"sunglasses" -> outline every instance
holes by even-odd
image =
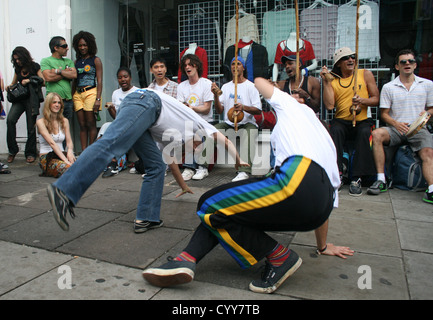
[[[350,58],[354,60],[356,59],[356,55],[354,54],[346,56],[345,56],[341,58],[341,61],[346,61],[350,59]]]
[[[68,48],[68,44],[64,44],[62,45],[57,46],[64,49],[66,49]]]
[[[399,63],[402,65],[406,65],[409,61],[409,64],[415,64],[416,62],[416,60],[414,59],[409,59],[407,60],[401,60]]]

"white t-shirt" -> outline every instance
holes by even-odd
[[[117,113],[118,111],[120,106],[125,97],[129,94],[136,91],[138,88],[134,86],[129,90],[127,91],[123,91],[121,88],[114,91],[112,95],[112,102],[116,110]]]
[[[256,107],[257,109],[262,110],[262,106],[261,102],[260,95],[254,84],[251,81],[247,80],[245,82],[238,84],[238,103],[251,107]],[[231,126],[234,126],[234,123],[229,120],[227,116],[229,110],[234,107],[234,99],[235,85],[232,81],[222,86],[223,95],[219,97],[221,102],[224,108],[224,116],[225,122]],[[246,112],[244,113],[246,117],[238,124],[241,125],[248,123],[251,123],[257,126],[254,116]]]
[[[196,107],[197,106],[204,105],[205,102],[213,101],[214,96],[211,90],[212,82],[205,78],[200,78],[196,84],[192,85],[189,82],[189,80],[184,81],[178,86],[177,95],[177,99],[182,103],[186,102],[192,106]],[[203,119],[209,122],[213,122],[213,109],[212,106],[209,113],[205,115],[203,114],[199,114]]]
[[[150,89],[140,89],[154,92],[160,97],[162,105],[160,116],[156,122],[149,130],[153,137],[159,148],[164,154],[168,154],[174,147],[179,147],[184,143],[192,140],[194,136],[199,137],[212,137],[217,131],[217,129],[206,121],[191,109],[187,107],[176,99],[164,93]],[[200,141],[200,138],[196,138],[195,141]]]
[[[280,166],[287,158],[294,156],[303,156],[312,160],[321,166],[326,172],[335,190],[335,196],[334,207],[338,207],[338,189],[340,185],[340,178],[337,163],[337,157],[335,145],[331,137],[312,109],[305,105],[300,103],[288,94],[276,88],[271,99],[267,100],[274,109],[277,115],[278,120],[271,136],[271,141],[276,159],[276,166]]]

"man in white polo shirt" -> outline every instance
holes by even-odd
[[[417,67],[414,51],[410,50],[402,50],[397,55],[395,63],[395,67],[400,73],[399,77],[384,86],[382,90],[380,107],[382,112],[382,119],[388,126],[373,131],[373,153],[378,174],[377,180],[368,190],[368,194],[375,195],[388,191],[384,171],[385,161],[384,145],[393,146],[397,146],[405,143],[409,144],[413,151],[417,152],[423,163],[423,174],[429,186],[423,199],[425,202],[433,204],[433,140],[431,135],[426,128],[421,129],[419,133],[409,138],[406,135],[409,129],[409,125],[416,121],[419,116],[425,112],[429,112],[433,114],[433,82],[429,80],[416,76],[414,72]]]

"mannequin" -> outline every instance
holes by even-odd
[[[239,50],[239,55],[245,60],[247,60],[248,55],[250,51],[252,48],[250,43],[252,43],[252,39],[250,37],[246,36],[245,36],[241,38]],[[244,45],[247,44],[249,45]]]
[[[185,55],[188,54],[195,54],[198,47],[197,43],[192,43],[188,45],[190,46],[189,47],[185,53]]]
[[[278,58],[278,54],[280,51],[288,51],[292,52],[292,54],[296,54],[296,40],[297,36],[296,32],[292,32],[287,40],[283,41],[278,45],[277,52],[276,61]],[[306,46],[307,42],[311,47],[311,44],[305,40],[299,38],[299,48],[301,52],[301,59],[305,62],[310,61],[311,63],[309,66],[302,70],[302,75],[304,76],[314,70],[318,67],[318,63],[315,58],[311,59],[307,59],[304,57],[302,57],[302,50],[306,50]],[[273,69],[273,81],[275,82],[278,80],[279,70],[280,63],[275,62]],[[285,50],[280,47],[281,46],[285,47]],[[314,51],[312,57],[314,56]]]

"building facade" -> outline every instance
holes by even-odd
[[[11,52],[17,46],[24,46],[29,50],[36,62],[50,55],[48,44],[51,37],[59,35],[64,37],[70,45],[69,59],[76,59],[71,44],[73,35],[83,30],[93,33],[97,40],[99,50],[98,55],[104,63],[104,81],[103,102],[110,102],[112,92],[118,88],[116,72],[120,66],[129,66],[133,74],[133,84],[144,88],[153,80],[149,70],[149,63],[153,57],[164,56],[168,66],[168,76],[175,80],[179,78],[179,58],[193,42],[206,54],[208,78],[221,84],[227,80],[227,60],[235,43],[234,30],[235,0],[193,1],[173,0],[4,0],[0,2],[0,70],[3,75],[6,87],[12,80],[14,71],[11,62]],[[400,49],[411,48],[417,52],[419,76],[433,79],[433,0],[372,0],[361,1],[360,22],[360,66],[373,71],[380,88],[393,77],[394,56]],[[296,18],[294,1],[260,0],[240,1],[240,38],[251,45],[243,53],[247,57],[252,54],[249,67],[253,76],[284,77],[281,67],[277,69],[278,47],[296,31]],[[332,65],[332,54],[336,48],[355,45],[356,0],[298,0],[299,11],[300,37],[310,44],[315,58],[309,60],[308,65],[313,65],[311,72],[317,76],[322,65]],[[7,154],[6,137],[6,121],[0,119],[0,154]],[[26,140],[25,118],[23,116],[18,125],[18,141],[22,143]],[[99,125],[112,120],[104,108]],[[74,135],[79,142],[76,123],[73,127]],[[7,113],[11,106],[8,102],[3,102]],[[250,40],[257,45],[253,51]]]

